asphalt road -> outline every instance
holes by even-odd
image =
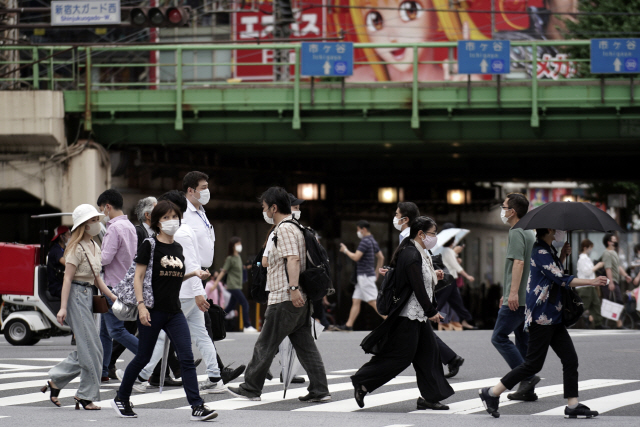
[[[306,404],[298,401],[297,397],[306,394],[306,384],[293,386],[282,400],[283,388],[277,377],[280,368],[277,355],[271,367],[276,379],[266,384],[262,402],[250,402],[232,398],[230,394],[205,395],[206,404],[220,412],[215,424],[234,426],[257,425],[261,427],[290,425],[303,426],[351,426],[384,427],[415,426],[434,423],[468,427],[509,423],[523,426],[538,425],[543,422],[566,423],[577,421],[564,419],[561,412],[566,402],[562,396],[562,369],[559,359],[550,351],[537,389],[540,399],[536,402],[519,403],[500,406],[501,418],[497,420],[485,413],[477,396],[478,387],[494,384],[509,368],[490,343],[490,331],[466,331],[462,332],[440,332],[440,337],[466,360],[459,374],[450,381],[457,393],[445,402],[452,408],[448,412],[416,411],[415,403],[418,396],[414,370],[411,366],[393,381],[365,398],[365,408],[361,410],[355,404],[349,376],[370,358],[358,347],[366,332],[324,332],[319,337],[318,345],[323,357],[333,400],[327,404]],[[48,369],[72,351],[68,337],[48,339],[29,347],[13,347],[1,337],[0,342],[0,426],[45,425],[85,426],[87,422],[99,422],[101,426],[121,425],[125,423],[136,425],[173,426],[189,419],[188,403],[181,388],[167,388],[162,394],[151,388],[144,394],[134,394],[132,399],[139,420],[124,420],[117,418],[107,402],[114,397],[119,382],[113,381],[102,386],[101,394],[103,409],[95,412],[73,410],[74,382],[62,394],[63,409],[54,407],[38,389],[46,382]],[[596,422],[600,425],[637,426],[640,413],[640,331],[571,331],[580,361],[580,400],[602,414],[595,420],[578,422]],[[258,334],[230,333],[227,340],[217,343],[217,348],[226,364],[248,363]],[[117,366],[124,368],[133,356],[126,351]],[[197,370],[203,380],[205,368],[201,365]]]

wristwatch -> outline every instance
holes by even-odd
[[[295,291],[299,289],[299,286],[290,286],[289,289],[291,291]]]

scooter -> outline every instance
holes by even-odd
[[[54,336],[62,336],[71,334],[71,329],[68,325],[61,326],[55,318],[61,306],[60,298],[52,297],[48,290],[48,280],[45,249],[47,232],[45,223],[48,218],[52,218],[70,215],[70,213],[58,213],[31,216],[42,221],[40,245],[29,245],[6,243],[0,243],[0,293],[3,301],[0,311],[0,325],[6,339],[11,345],[34,345],[42,339]]]

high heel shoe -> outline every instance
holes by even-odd
[[[51,382],[47,380],[47,384],[40,389],[41,392],[45,394],[48,389],[50,390],[50,401],[55,405],[58,407],[62,407],[59,401],[57,402],[52,400],[52,398],[56,397],[57,398],[59,396],[61,389],[55,388],[51,386]]]
[[[94,408],[88,408],[86,407],[94,402],[87,400],[83,399],[79,399],[75,396],[74,398],[76,402],[75,407],[76,410],[80,410],[79,406],[82,405],[83,409],[88,410],[99,410],[102,408],[97,406]]]
[[[441,331],[449,331],[453,330],[453,328],[450,323],[438,323],[438,330]]]

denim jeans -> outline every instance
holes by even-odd
[[[102,357],[102,350],[92,313],[93,299],[93,286],[83,286],[72,283],[68,299],[66,323],[71,327],[75,335],[77,345],[75,350],[68,355],[66,359],[54,366],[49,372],[49,376],[54,385],[62,390],[74,379],[80,375],[80,381],[75,394],[78,398],[96,402],[100,401],[100,376]]]
[[[524,331],[525,311],[525,307],[521,306],[515,311],[511,311],[507,304],[500,307],[498,315],[491,340],[494,346],[505,360],[511,369],[514,369],[523,363],[527,354],[529,335]],[[513,332],[515,335],[515,345],[509,338],[509,334]]]
[[[236,308],[239,303],[242,307],[243,323],[244,327],[251,327],[250,314],[250,310],[248,302],[241,289],[233,289],[227,291],[230,292],[231,296],[225,310],[227,313]]]
[[[143,368],[150,360],[161,330],[165,331],[171,341],[174,345],[180,361],[183,385],[190,406],[197,406],[205,403],[199,394],[197,377],[192,350],[190,336],[187,322],[183,313],[172,314],[151,309],[150,313],[151,319],[151,326],[144,326],[138,320],[139,350],[134,358],[127,366],[123,380],[117,394],[121,400],[129,400],[134,382]]]
[[[138,348],[138,338],[127,330],[124,325],[124,321],[119,320],[113,313],[112,308],[113,302],[108,298],[106,298],[109,307],[109,311],[101,315],[100,339],[103,349],[102,376],[108,376],[109,365],[111,361],[111,356],[113,343],[112,340],[115,340],[124,346],[134,354],[137,354]]]
[[[206,373],[211,378],[220,378],[220,369],[217,362],[217,355],[216,350],[205,326],[204,313],[198,307],[194,298],[188,298],[186,299],[180,299],[182,311],[187,321],[191,339],[195,344],[202,356],[203,361],[206,365]]]

